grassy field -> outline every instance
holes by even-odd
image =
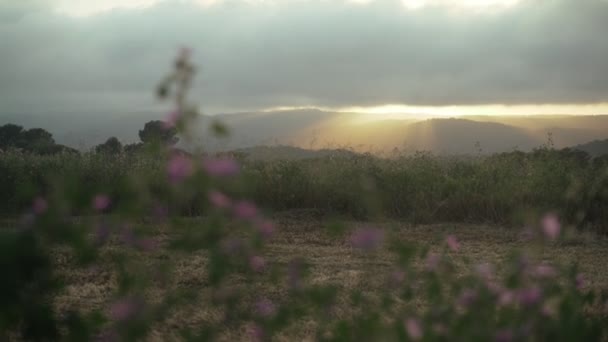
[[[502,265],[514,249],[526,249],[532,257],[542,260],[565,262],[577,262],[592,287],[608,289],[608,239],[589,233],[585,234],[573,233],[562,242],[542,247],[528,242],[522,236],[520,228],[500,227],[485,225],[447,224],[414,225],[397,221],[386,221],[372,223],[394,233],[399,239],[434,249],[442,248],[446,234],[453,234],[458,237],[462,246],[458,258],[458,271],[464,274],[480,260],[493,263],[499,272]],[[342,238],[331,238],[325,228],[331,220],[313,211],[290,211],[274,215],[274,219],[278,226],[277,233],[265,250],[266,259],[271,260],[278,269],[284,269],[290,260],[300,257],[305,258],[311,265],[309,282],[317,284],[332,284],[345,289],[362,290],[367,293],[384,292],[395,256],[385,248],[373,254],[364,253],[354,249]],[[59,272],[69,286],[56,299],[56,309],[64,314],[71,309],[106,309],[117,287],[115,274],[110,271],[111,258],[123,252],[123,248],[118,242],[114,241],[103,249],[99,266],[80,269],[73,264],[69,255],[58,250],[56,260],[59,265]],[[204,294],[207,288],[205,271],[207,262],[205,253],[182,254],[172,252],[162,247],[143,258],[141,269],[148,272],[164,262],[170,262],[175,266],[168,286],[173,289],[194,289]],[[153,330],[149,340],[158,341],[176,339],[181,328],[186,326],[194,327],[204,321],[211,321],[220,314],[208,308],[209,298],[204,295],[185,309],[173,315]],[[299,321],[278,336],[278,340],[314,340],[312,333],[319,322],[313,321]],[[286,286],[284,282],[276,283],[270,280],[254,284],[242,280],[238,286],[245,286],[253,292],[262,292],[277,300],[285,296]],[[172,234],[164,225],[142,225],[163,247],[170,239]],[[227,335],[221,337],[224,341],[247,338],[245,327],[239,327]],[[337,305],[333,315],[349,315],[349,300],[343,298]],[[155,287],[146,294],[152,300],[163,293],[162,287]],[[350,221],[347,226],[370,225],[370,222]],[[195,226],[200,219],[191,219],[190,224]]]

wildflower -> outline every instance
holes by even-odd
[[[419,320],[415,318],[409,318],[405,321],[405,325],[406,331],[411,340],[420,340],[423,336],[423,330],[421,324]]]
[[[401,270],[396,270],[392,272],[390,278],[391,284],[395,285],[395,286],[399,285],[403,283],[405,279],[405,272]]]
[[[455,252],[459,251],[460,247],[460,244],[454,235],[450,235],[446,238],[446,242],[451,251]]]
[[[253,341],[264,341],[265,339],[265,333],[263,329],[263,328],[256,324],[252,324],[251,326],[250,324],[248,331],[249,331],[250,339]]]
[[[362,228],[354,231],[350,237],[350,241],[353,247],[369,251],[378,248],[382,243],[384,239],[384,233],[381,229],[373,228]]]
[[[203,162],[203,168],[209,175],[217,177],[225,177],[237,175],[239,171],[239,166],[237,162],[233,159],[229,158],[220,158],[218,159],[205,159]]]
[[[485,279],[489,279],[492,278],[494,270],[492,265],[488,263],[482,263],[484,264],[480,264],[475,267],[476,271],[481,277]]]
[[[170,181],[174,183],[177,183],[182,181],[193,174],[194,170],[192,162],[190,159],[180,154],[176,154],[171,157],[168,163],[167,167],[167,171]]]
[[[435,271],[439,265],[440,260],[440,256],[437,254],[433,253],[429,253],[427,256],[426,261],[426,269],[429,271]]]
[[[551,240],[555,240],[559,236],[561,227],[559,220],[555,214],[547,214],[542,220],[542,230],[545,236],[546,237]]]
[[[208,193],[208,198],[210,203],[215,207],[219,209],[225,209],[231,206],[231,201],[229,197],[222,193],[218,191],[213,190]]]
[[[175,127],[181,116],[180,112],[178,110],[174,110],[169,113],[166,117],[162,124],[163,129],[168,130],[169,130]]]
[[[143,302],[136,298],[124,298],[117,301],[111,305],[110,310],[110,317],[115,321],[123,322],[131,319],[135,317],[139,314],[143,307]]]
[[[580,291],[582,291],[584,288],[586,284],[586,282],[585,278],[583,274],[580,273],[576,275],[575,282],[576,288]]]
[[[275,226],[273,222],[269,220],[261,220],[256,223],[256,228],[258,232],[264,239],[268,239],[269,238],[274,234],[275,230]]]
[[[508,290],[503,290],[500,294],[498,298],[498,304],[501,306],[505,306],[509,305],[513,303],[515,299],[515,295],[513,291],[506,289]]]
[[[108,196],[103,194],[97,194],[93,199],[92,205],[95,210],[101,212],[105,210],[109,207],[110,203],[110,200]]]
[[[32,207],[33,212],[37,215],[41,215],[45,213],[48,209],[48,203],[45,199],[41,197],[38,197],[34,199]]]
[[[248,201],[240,201],[235,204],[233,208],[234,214],[237,218],[246,219],[252,219],[256,217],[258,213],[257,207],[252,203]]]
[[[258,256],[252,256],[249,260],[249,264],[251,269],[256,272],[260,272],[264,270],[266,263],[264,259],[262,257]]]
[[[519,291],[518,298],[520,303],[525,306],[531,306],[536,304],[541,300],[542,294],[541,290],[537,287],[532,287],[524,289],[523,289]]]
[[[257,314],[261,316],[262,317],[267,318],[275,315],[276,311],[276,308],[273,302],[266,298],[264,298],[257,301],[256,306],[255,304]]]
[[[466,309],[467,308],[473,304],[473,303],[477,298],[477,291],[476,291],[472,289],[465,289],[461,294],[458,299],[458,305]]]
[[[548,278],[553,277],[557,274],[556,273],[555,269],[550,265],[545,264],[541,264],[536,267],[534,272],[537,277],[544,278]]]

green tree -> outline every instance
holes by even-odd
[[[23,127],[18,125],[8,123],[0,127],[0,148],[15,147],[20,145],[20,140],[22,139]]]
[[[165,127],[163,122],[158,120],[154,120],[146,123],[143,130],[139,130],[139,137],[141,141],[145,144],[153,143],[160,144],[175,145],[179,140],[177,136],[177,129],[173,127]]]
[[[111,154],[118,154],[122,152],[123,151],[123,147],[121,142],[115,137],[110,137],[104,143],[100,144],[95,147],[95,151],[98,153]]]

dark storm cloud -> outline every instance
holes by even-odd
[[[51,12],[47,2],[31,1],[29,6],[7,6],[0,2],[0,98],[6,104],[18,107],[33,103],[53,103],[58,109],[78,99],[89,99],[97,106],[111,105],[114,93],[116,102],[146,99],[180,45],[187,44],[195,49],[197,63],[201,69],[195,94],[203,106],[211,110],[229,109],[249,109],[278,106],[365,106],[399,103],[417,105],[591,103],[608,102],[608,2],[601,0],[523,0],[523,4],[500,12],[479,14],[450,12],[444,8],[429,8],[406,12],[398,1],[379,0],[364,6],[335,1],[309,1],[248,4],[238,1],[227,1],[205,8],[184,2],[166,1],[145,10],[115,11],[85,18],[70,18]]]

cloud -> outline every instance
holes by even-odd
[[[356,4],[351,1],[240,1],[234,0],[193,2],[164,0],[137,10],[112,10],[94,16],[71,18],[59,13],[45,1],[26,1],[20,6],[0,6],[0,102],[18,111],[40,102],[42,108],[51,104],[59,111],[76,105],[86,107],[86,99],[100,98],[128,102],[133,106],[148,103],[155,82],[162,76],[178,47],[189,44],[194,49],[199,72],[195,94],[207,111],[242,110],[283,106],[349,107],[407,103],[422,106],[493,104],[596,103],[608,101],[608,43],[603,34],[608,30],[608,2],[601,0],[521,0],[518,4],[495,11],[455,11],[433,4],[408,11],[400,0],[376,0]],[[102,108],[106,100],[91,102]]]

